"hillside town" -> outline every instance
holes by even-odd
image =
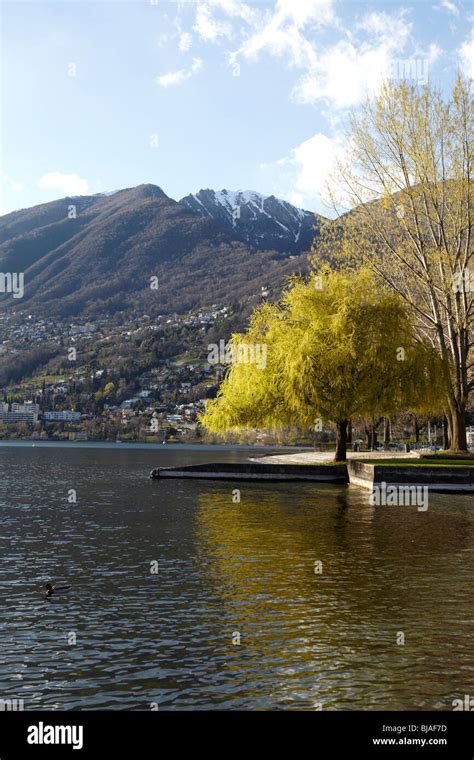
[[[197,419],[208,398],[214,397],[225,370],[223,364],[207,362],[209,341],[229,336],[232,324],[230,308],[214,305],[209,309],[181,315],[139,316],[114,316],[98,319],[80,317],[74,320],[52,322],[29,314],[11,315],[7,313],[0,315],[0,364],[4,373],[3,394],[0,404],[0,438],[83,441],[88,440],[164,442],[168,440],[199,441],[204,434]],[[39,352],[38,360],[33,356],[30,377],[15,379],[15,375],[8,377],[8,362],[35,352]],[[260,433],[255,436],[263,442],[267,437]]]

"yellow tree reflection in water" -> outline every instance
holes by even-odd
[[[221,602],[216,613],[216,651],[236,678],[252,672],[249,688],[257,699],[259,679],[273,675],[275,704],[311,703],[316,706],[347,708],[359,706],[399,709],[435,706],[445,692],[432,673],[445,671],[446,658],[457,657],[447,615],[452,612],[457,595],[462,606],[466,587],[462,577],[456,587],[443,581],[443,562],[474,543],[473,520],[465,509],[446,511],[435,508],[420,514],[415,507],[371,507],[366,492],[342,487],[240,484],[241,503],[232,503],[232,485],[207,488],[199,493],[196,526],[201,570]],[[432,642],[447,639],[442,663],[429,655]],[[433,597],[433,576],[439,577],[436,596],[429,605],[420,604],[420,596],[428,587]],[[402,630],[406,636],[405,646],[396,645],[396,635]],[[413,687],[413,669],[420,684]]]

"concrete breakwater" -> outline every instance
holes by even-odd
[[[349,482],[353,485],[372,490],[376,486],[384,483],[396,486],[426,486],[431,491],[465,493],[474,493],[474,466],[464,466],[444,464],[440,466],[418,465],[384,465],[383,461],[379,464],[368,463],[356,460],[350,460],[347,465]]]
[[[205,479],[275,481],[308,481],[323,482],[333,484],[345,484],[349,481],[346,464],[299,465],[295,464],[280,465],[251,462],[252,463],[212,463],[174,467],[162,467],[154,468],[150,474],[150,478],[186,478]]]
[[[376,464],[352,459],[346,464],[275,464],[254,462],[244,463],[209,463],[171,467],[156,467],[150,473],[150,479],[173,478],[283,482],[310,481],[331,484],[349,484],[370,490],[383,483],[395,486],[427,486],[431,491],[465,493],[474,493],[474,467],[447,464],[442,466],[416,465],[384,465],[382,461]]]

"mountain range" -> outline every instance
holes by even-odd
[[[314,238],[318,236],[323,218],[277,198],[253,192],[203,189],[176,202],[155,185],[147,184],[115,192],[66,198],[8,214],[1,218],[0,243],[0,272],[24,272],[24,297],[16,300],[10,294],[0,294],[0,308],[56,317],[109,314],[124,310],[145,311],[150,314],[186,311],[215,303],[228,304],[259,293],[262,288],[279,287],[287,274],[307,269],[307,256]]]
[[[186,205],[201,216],[217,220],[225,227],[230,235],[244,241],[258,249],[299,252],[310,249],[314,237],[315,217],[314,213],[300,209],[287,202],[272,196],[267,197],[251,191],[239,191],[235,192],[226,190],[218,191],[207,189],[201,190],[196,194],[185,196],[180,202]]]

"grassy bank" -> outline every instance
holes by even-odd
[[[408,458],[386,459],[367,459],[361,460],[365,464],[369,464],[381,466],[399,466],[422,467],[474,467],[474,457],[464,459],[452,457],[435,457],[425,457],[418,459]]]

